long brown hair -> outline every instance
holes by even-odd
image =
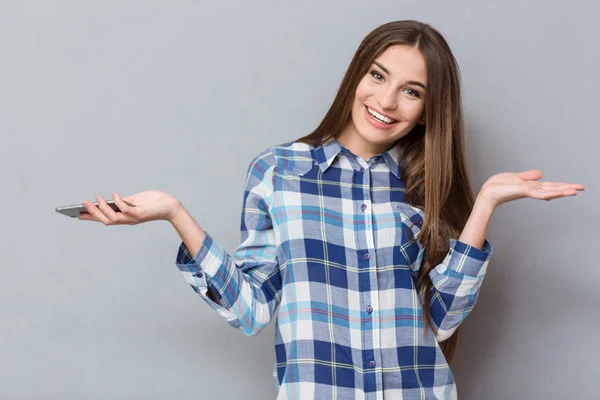
[[[432,285],[429,272],[443,260],[449,249],[449,238],[457,238],[465,225],[474,203],[474,199],[465,165],[459,67],[447,43],[441,34],[429,25],[416,21],[392,21],[377,28],[367,35],[358,48],[345,74],[333,103],[318,127],[312,133],[297,140],[317,146],[332,138],[337,138],[350,120],[352,106],[358,84],[367,72],[373,61],[391,45],[408,45],[417,47],[424,56],[427,70],[427,93],[425,101],[425,125],[416,125],[412,131],[399,140],[402,149],[401,166],[405,188],[405,198],[408,203],[424,209],[424,219],[419,239],[425,250],[424,258],[420,269],[417,287],[423,298],[424,335],[429,325],[433,326],[429,310]],[[448,363],[452,360],[458,340],[458,328],[451,337],[440,344]]]

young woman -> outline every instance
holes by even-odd
[[[363,40],[350,64],[333,104],[315,131],[297,141],[271,147],[256,157],[249,166],[243,205],[240,245],[230,255],[205,232],[176,198],[161,191],[145,191],[124,199],[136,205],[128,207],[116,192],[112,195],[122,213],[115,213],[99,195],[99,207],[84,202],[90,213],[80,218],[110,225],[133,224],[159,219],[170,221],[183,240],[175,263],[196,292],[232,326],[251,336],[259,333],[277,313],[275,342],[277,399],[435,399],[457,398],[456,386],[448,365],[456,345],[458,327],[475,305],[493,248],[485,238],[491,214],[500,204],[522,198],[549,200],[574,195],[585,187],[579,184],[541,182],[540,170],[492,175],[477,195],[473,197],[465,166],[458,66],[444,38],[430,26],[414,21],[398,21],[379,26]]]

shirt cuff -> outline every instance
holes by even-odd
[[[235,316],[228,308],[220,294],[218,288],[213,285],[212,279],[223,265],[223,261],[226,256],[210,235],[206,232],[206,236],[202,243],[200,248],[196,254],[193,256],[183,242],[180,244],[176,259],[176,265],[186,280],[191,286],[213,309],[217,311],[229,320],[233,320]],[[222,305],[215,302],[208,296],[208,290],[209,286]]]
[[[176,263],[178,267],[189,264],[197,264],[199,267],[201,263],[205,258],[213,242],[213,240],[207,232],[198,252],[195,255],[191,254],[183,242],[180,244],[176,259]]]
[[[473,277],[477,277],[485,275],[488,263],[493,251],[491,243],[486,239],[484,243],[483,250],[467,244],[456,239],[450,238],[450,249],[443,263],[447,266],[448,269],[454,272]]]

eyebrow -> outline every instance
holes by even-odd
[[[426,89],[425,85],[419,81],[410,81],[410,80],[405,82],[406,84],[410,84],[422,87],[424,89]],[[391,75],[388,69],[386,68],[378,62],[377,61],[373,61],[373,65],[374,64],[384,71],[386,74]]]

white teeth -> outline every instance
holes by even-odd
[[[369,114],[378,120],[384,123],[389,124],[390,124],[396,121],[394,120],[384,116],[377,112],[367,107]]]

